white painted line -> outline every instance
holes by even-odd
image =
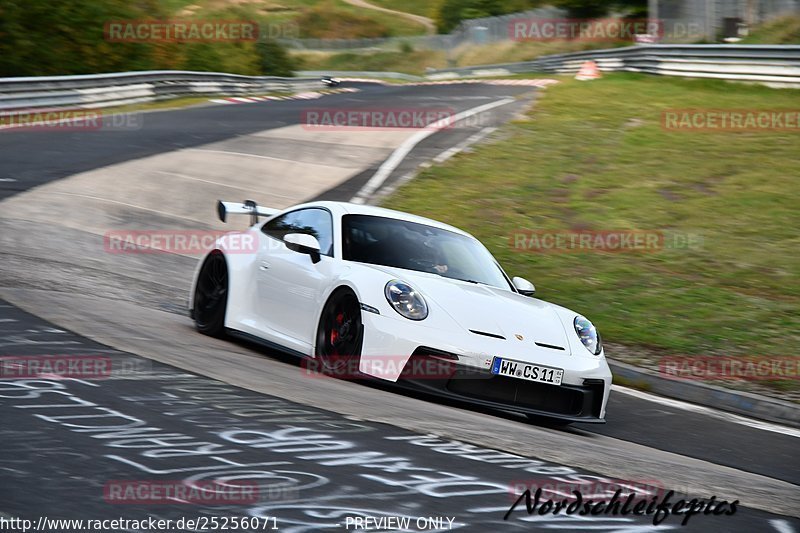
[[[431,135],[441,130],[441,126],[435,125],[419,131],[404,141],[378,169],[375,173],[350,201],[354,203],[363,204],[372,196],[417,144]],[[507,98],[466,110],[446,119],[446,124],[453,124],[481,112],[516,101],[512,98]]]
[[[12,178],[0,178],[0,182],[13,182],[17,181],[16,179]]]
[[[780,533],[795,533],[794,529],[788,521],[780,519],[773,519],[768,522]]]
[[[284,161],[294,163],[299,163],[303,165],[322,167],[328,169],[330,168],[330,165],[317,163],[304,162],[300,162],[295,159],[291,159],[268,156],[246,153],[230,151],[193,148],[188,148],[184,151],[190,151],[204,153],[212,153],[230,155],[247,157],[267,160]]]
[[[149,208],[134,204],[128,203],[106,198],[83,194],[65,192],[55,191],[47,191],[47,194],[52,194],[56,195],[77,197],[82,198],[129,207],[131,208],[154,213],[167,217],[176,218],[199,223],[205,223],[203,220],[186,217],[170,212]]]
[[[254,189],[246,188],[228,184],[213,181],[173,172],[156,170],[155,173],[176,177],[182,179],[200,182],[217,186],[239,190],[254,192],[258,192]],[[269,192],[271,196],[287,199],[294,199],[294,197],[282,195],[273,192]]]
[[[212,153],[230,155],[248,157],[262,159],[293,162],[297,160],[254,154],[221,150],[202,149],[196,148],[188,148],[187,151],[199,152],[204,153]]]
[[[374,194],[373,199],[378,198],[384,198],[390,196],[398,189],[412,180],[417,175],[417,171],[413,170],[399,178],[390,185],[382,188]],[[486,135],[498,129],[494,127],[487,127],[475,134],[459,145],[463,149],[470,144],[478,141]],[[428,168],[432,166],[432,162],[426,161],[419,165],[419,168]],[[451,148],[436,157],[439,157],[453,149]]]
[[[447,160],[454,155],[462,151],[472,144],[476,143],[489,134],[496,131],[497,127],[486,127],[469,137],[457,145],[446,150],[436,156],[433,160],[436,163],[441,163]]]
[[[683,410],[707,415],[722,420],[758,429],[777,433],[798,438],[800,437],[800,429],[783,426],[713,409],[708,407],[693,404],[669,398],[659,396],[617,385],[612,385],[612,390],[648,401]]]

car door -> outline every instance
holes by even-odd
[[[333,265],[333,225],[331,212],[322,208],[304,208],[287,213],[268,222],[261,228],[266,237],[258,253],[257,266],[258,305],[260,318],[281,342],[305,353],[313,343],[320,301],[330,282]],[[314,236],[320,243],[320,260],[315,263],[309,254],[295,251],[288,248],[282,239],[288,233],[302,233]]]

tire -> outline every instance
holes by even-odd
[[[363,326],[359,301],[355,294],[349,288],[339,288],[331,295],[323,308],[318,325],[315,346],[315,355],[322,371],[343,378],[353,378],[357,376],[363,341]]]
[[[204,263],[199,274],[195,290],[193,312],[196,329],[202,333],[214,337],[223,337],[225,333],[225,320],[229,282],[228,277],[227,263],[223,254],[219,251],[210,253]]]

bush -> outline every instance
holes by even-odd
[[[69,0],[6,0],[0,3],[0,76],[79,74],[158,68],[158,58],[174,56],[174,43],[112,43],[105,40],[103,29],[106,22],[116,19],[164,18],[165,14],[156,0],[144,0],[133,2],[126,0]]]
[[[527,10],[545,3],[541,0],[441,0],[436,9],[434,17],[439,33],[449,33],[459,25],[463,20],[508,14]]]
[[[294,75],[295,64],[293,59],[282,45],[276,41],[271,39],[260,40],[256,45],[256,51],[259,57],[259,61],[260,73],[264,75],[290,77]]]
[[[375,38],[390,36],[391,32],[386,26],[367,16],[360,15],[336,8],[332,3],[322,3],[305,11],[295,20],[300,29],[300,36],[304,38],[337,39]]]

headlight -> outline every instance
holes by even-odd
[[[411,320],[422,320],[426,318],[428,314],[428,309],[423,297],[411,287],[402,281],[392,280],[385,287],[385,297],[392,307],[401,315]]]
[[[600,336],[595,327],[589,320],[580,315],[575,317],[574,322],[574,328],[582,343],[593,355],[599,355],[602,349],[602,344]]]

